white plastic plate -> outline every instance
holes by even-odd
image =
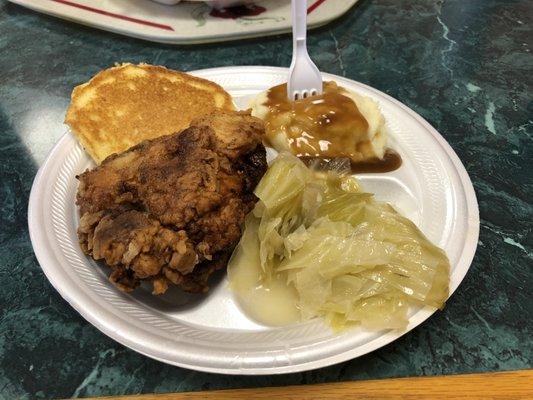
[[[296,372],[326,366],[360,356],[388,344],[426,320],[434,311],[427,308],[411,309],[407,331],[372,332],[357,328],[336,335],[318,319],[281,328],[266,327],[253,322],[240,310],[223,274],[214,279],[212,290],[206,295],[187,295],[175,287],[162,297],[151,296],[149,289],[141,287],[131,295],[120,292],[107,279],[108,270],[85,256],[79,247],[76,233],[78,218],[75,197],[77,186],[75,175],[94,165],[71,134],[67,133],[55,146],[35,178],[29,202],[29,226],[32,243],[42,269],[56,290],[85,318],[108,336],[136,351],[163,362],[197,370],[230,374],[264,374]],[[451,263],[451,293],[457,288],[468,270],[476,249],[479,230],[478,206],[471,182],[457,155],[436,130],[417,114],[396,100],[368,86],[333,75],[323,74],[324,78],[375,99],[381,107],[391,131],[389,143],[403,158],[403,167],[391,173],[358,175],[364,188],[376,194],[378,199],[389,201],[415,222],[428,237],[446,251]],[[245,108],[251,98],[259,92],[286,80],[288,69],[268,67],[229,67],[196,71],[192,74],[217,82],[232,94],[238,107]]]

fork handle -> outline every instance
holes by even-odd
[[[303,42],[305,46],[306,39],[307,23],[307,0],[292,0],[292,12],[293,26],[292,24],[293,32],[293,45],[296,46],[297,42]]]

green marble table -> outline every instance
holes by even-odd
[[[533,56],[531,52],[533,33],[533,4],[528,0],[422,0],[363,0],[341,19],[310,33],[310,52],[321,70],[364,82],[397,98],[422,115],[441,132],[461,158],[474,183],[480,207],[481,227],[479,246],[471,270],[445,309],[399,340],[366,356],[325,369],[280,376],[244,377],[200,373],[166,365],[135,353],[105,336],[76,313],[51,287],[36,261],[27,232],[27,202],[34,174],[55,142],[65,131],[62,121],[72,88],[117,61],[157,63],[181,70],[244,64],[287,66],[290,62],[291,36],[285,35],[265,39],[186,47],[155,44],[108,33],[41,15],[0,0],[0,398],[47,398],[163,392],[280,385],[360,379],[508,370],[532,367],[532,227],[533,149],[531,137],[533,130]]]

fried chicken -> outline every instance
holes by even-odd
[[[233,249],[239,240],[245,216],[253,207],[257,199],[252,192],[267,169],[265,149],[261,143],[264,128],[261,121],[244,112],[219,112],[193,121],[190,127],[178,133],[142,142],[123,153],[110,156],[101,165],[78,176],[80,183],[77,195],[77,202],[80,211],[79,240],[83,251],[97,260],[103,260],[112,270],[110,280],[123,291],[132,291],[143,279],[153,282],[153,294],[163,294],[172,283],[190,292],[204,292],[208,290],[207,281],[212,272],[225,267]]]

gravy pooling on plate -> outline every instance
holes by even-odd
[[[294,101],[288,100],[286,84],[275,86],[268,90],[262,104],[254,109],[265,122],[267,140],[279,151],[280,136],[286,141],[287,150],[309,163],[316,159],[327,160],[338,158],[346,158],[350,160],[353,172],[387,172],[397,169],[401,164],[401,158],[396,152],[384,149],[385,138],[383,118],[371,100],[347,91],[331,80],[323,84],[323,93]],[[354,100],[355,96],[360,97],[365,112],[362,112]],[[373,119],[370,121],[366,118],[365,114]]]
[[[365,161],[355,162],[350,160],[351,172],[354,173],[378,173],[394,171],[402,165],[402,158],[397,152],[391,149],[387,149],[382,159],[375,158]],[[299,156],[299,158],[308,166],[319,170],[323,169],[326,170],[330,168],[329,163],[335,158]]]

